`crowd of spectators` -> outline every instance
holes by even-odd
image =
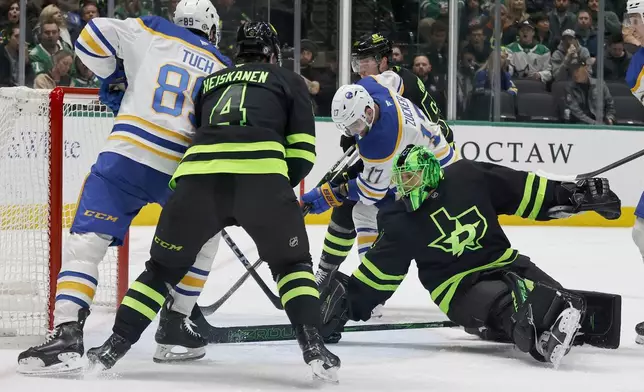
[[[502,0],[499,12],[501,18],[500,53],[494,53],[495,0],[457,0],[460,24],[457,38],[450,36],[448,0],[402,0],[398,2],[378,1],[385,10],[374,11],[374,16],[391,15],[390,32],[374,22],[373,32],[391,34],[395,42],[391,63],[408,67],[422,80],[442,111],[446,112],[448,92],[447,83],[449,42],[454,39],[458,42],[457,90],[457,115],[460,120],[492,120],[495,84],[501,89],[501,119],[514,121],[593,122],[599,117],[606,123],[638,123],[637,115],[622,121],[632,102],[628,89],[624,89],[624,79],[632,54],[641,44],[632,30],[621,28],[626,0],[613,0],[605,4],[605,37],[598,37],[597,30],[598,0]],[[26,86],[38,88],[51,88],[55,86],[99,87],[100,82],[74,54],[74,43],[86,23],[93,18],[107,15],[107,0],[28,0],[26,9],[27,37],[20,37],[18,22],[21,9],[17,0],[0,0],[0,86],[17,86],[19,40],[25,38],[27,45]],[[332,98],[337,88],[337,45],[329,44],[332,40],[318,39],[310,31],[316,4],[325,4],[322,0],[303,0],[303,26],[300,57],[301,74],[305,79],[318,116],[329,116]],[[292,11],[284,1],[275,0],[268,5],[259,0],[212,0],[221,18],[222,39],[219,46],[224,55],[233,56],[235,31],[239,25],[252,19],[271,17],[287,47],[284,51],[284,66],[292,67],[293,51]],[[158,15],[171,20],[178,0],[115,0],[114,17],[120,19],[150,15]],[[598,63],[603,65],[604,86],[597,83]],[[602,109],[594,100],[601,89],[604,102]],[[604,59],[598,62],[597,55],[600,45],[604,46]],[[354,0],[354,7],[360,7],[360,0]],[[334,2],[328,1],[327,8],[335,7]],[[495,81],[494,69],[501,71]],[[495,54],[501,67],[495,66]],[[353,30],[354,39],[361,33]],[[409,16],[409,8],[417,11]],[[406,16],[400,14],[406,6]],[[399,30],[410,31],[401,35]]]

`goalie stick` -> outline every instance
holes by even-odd
[[[199,329],[206,337],[209,343],[240,343],[259,342],[276,341],[295,340],[295,332],[290,324],[279,324],[269,325],[247,326],[217,327],[211,326],[204,318],[200,318],[194,321],[197,325]],[[355,332],[378,331],[406,329],[416,329],[457,327],[459,326],[451,321],[441,321],[417,323],[381,324],[368,324],[345,326],[342,332]]]
[[[576,175],[562,175],[545,172],[540,170],[536,172],[536,174],[549,179],[557,181],[568,182],[574,182],[590,178],[595,177],[608,171],[623,165],[636,159],[644,156],[644,149],[643,149],[601,168],[594,171],[589,172]]]

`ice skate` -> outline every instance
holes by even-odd
[[[581,326],[582,311],[572,306],[572,305],[560,313],[550,330],[542,333],[539,338],[536,347],[538,353],[542,355],[545,360],[553,364],[554,368],[558,368],[559,365],[564,356],[570,351],[575,337]]]
[[[644,345],[644,322],[641,322],[636,325],[635,330],[637,334],[636,339],[636,343],[643,345]]]
[[[131,347],[131,343],[122,337],[116,334],[112,334],[102,346],[91,348],[87,353],[87,358],[89,362],[89,368],[93,369],[97,367],[101,370],[111,369],[119,359],[123,357]]]
[[[19,354],[17,372],[24,374],[37,375],[69,373],[73,373],[81,370],[84,365],[82,358],[84,352],[83,339],[83,326],[89,312],[86,308],[79,311],[79,321],[74,321],[61,324],[56,327],[46,335],[45,340],[42,344],[32,347],[25,351]]]
[[[340,367],[341,363],[340,359],[326,348],[316,327],[304,325],[295,326],[297,340],[303,353],[303,358],[306,363],[311,366],[314,378],[327,382],[338,383],[337,371]]]
[[[324,261],[320,261],[318,268],[315,275],[317,285],[322,297],[324,295],[324,291],[329,285],[339,267],[338,265],[330,264]]]
[[[159,363],[168,363],[195,360],[205,357],[205,347],[207,343],[206,339],[199,333],[198,328],[188,317],[180,313],[170,309],[172,301],[167,300],[161,311],[159,325],[155,335],[155,339],[158,345],[155,353],[153,357],[153,361]]]

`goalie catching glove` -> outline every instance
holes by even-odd
[[[565,218],[584,211],[594,211],[606,219],[611,220],[618,219],[621,215],[621,202],[618,196],[610,189],[608,179],[604,178],[590,178],[572,182],[562,182],[556,191],[557,193],[556,198],[560,205],[550,208],[548,212],[549,216],[553,218]]]

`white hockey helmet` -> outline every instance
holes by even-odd
[[[625,14],[623,20],[623,25],[627,27],[635,27],[640,26],[644,24],[644,0],[628,0]]]
[[[332,119],[340,131],[347,136],[352,137],[359,134],[366,129],[370,129],[373,123],[374,115],[367,116],[367,108],[375,109],[375,102],[364,87],[354,84],[342,85],[335,94],[332,103]]]
[[[173,20],[176,25],[189,29],[196,30],[204,33],[213,44],[217,46],[220,40],[220,19],[215,7],[213,5],[210,0],[181,0],[176,7]]]

